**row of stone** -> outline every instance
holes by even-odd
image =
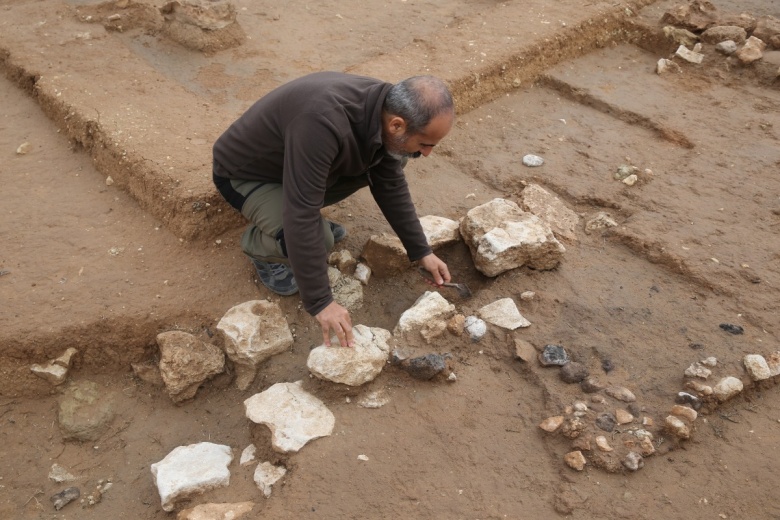
[[[707,380],[712,373],[711,369],[717,366],[717,359],[712,356],[702,360],[694,362],[685,370],[684,376],[692,378],[685,383],[685,391],[679,391],[675,399],[678,403],[672,410],[678,409],[680,404],[686,404],[692,406],[682,415],[673,412],[665,419],[665,428],[676,437],[683,440],[689,439],[691,435],[691,427],[697,416],[697,411],[706,403],[711,403],[716,407],[738,395],[744,390],[745,386],[741,379],[732,375],[720,378],[716,384],[711,386],[698,380]],[[743,364],[751,380],[757,382],[780,376],[780,350],[765,357],[758,354],[748,354],[743,359]]]
[[[663,29],[665,36],[680,45],[674,55],[686,61],[697,64],[702,63],[704,56],[701,52],[702,42],[715,45],[717,51],[726,55],[735,55],[744,66],[763,59],[763,52],[767,46],[780,50],[780,19],[770,16],[756,18],[746,13],[721,16],[712,4],[693,1],[690,5],[677,6],[667,11],[661,19],[662,23],[670,23]],[[670,59],[660,59],[656,69],[659,74],[677,66]]]
[[[579,218],[556,197],[539,186],[529,185],[522,192],[523,209],[513,202],[498,198],[470,210],[460,223],[437,216],[428,216],[421,219],[424,231],[433,248],[437,248],[465,237],[478,269],[488,276],[496,276],[505,271],[527,265],[536,269],[549,269],[557,266],[565,249],[556,238],[555,234],[576,240],[574,230]],[[239,389],[246,389],[254,379],[259,365],[272,356],[291,348],[294,338],[278,306],[269,302],[253,301],[231,308],[216,325],[223,338],[224,350],[236,368],[236,384]],[[171,398],[178,402],[193,397],[199,385],[225,368],[218,348],[174,330],[157,337],[161,352],[160,368]],[[368,284],[372,271],[390,274],[410,267],[406,252],[397,237],[388,235],[372,236],[361,253],[366,263],[358,263],[346,252],[336,252],[329,260],[339,269],[328,269],[335,299],[351,310],[363,305],[361,284]],[[48,364],[31,366],[33,372],[55,384],[64,382],[73,353],[65,359],[52,360]],[[503,313],[508,320],[521,326],[528,325],[515,309],[511,301],[502,300],[493,304],[500,309],[483,309],[484,313]],[[480,317],[466,317],[465,327],[473,339],[478,340],[486,329]],[[148,368],[142,364],[133,367],[139,376]],[[600,219],[592,229],[603,227]],[[425,340],[430,342],[430,329]],[[190,354],[198,359],[189,359]]]

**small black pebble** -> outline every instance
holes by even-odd
[[[690,349],[696,350],[700,350],[704,349],[704,345],[700,343],[691,343],[688,345]]]
[[[744,331],[743,327],[737,325],[726,323],[722,323],[718,326],[723,330],[734,335],[741,335]]]
[[[605,359],[603,360],[602,361],[602,368],[606,374],[610,372],[614,369],[614,365],[612,361],[609,359]]]

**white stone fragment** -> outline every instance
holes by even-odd
[[[341,250],[331,252],[328,257],[328,264],[334,267],[343,273],[349,273],[356,267],[357,261],[352,255],[349,250],[343,249]]]
[[[633,186],[637,181],[638,183],[638,176],[635,174],[631,174],[621,181],[625,184],[629,186]]]
[[[354,347],[344,347],[338,346],[338,340],[334,341],[330,347],[322,345],[310,351],[307,362],[307,366],[310,372],[318,378],[352,386],[359,386],[372,380],[379,374],[389,358],[390,349],[388,343],[391,337],[390,331],[379,328],[371,328],[360,324],[353,327]]]
[[[55,385],[61,385],[67,378],[68,369],[52,362],[48,362],[45,364],[34,364],[30,366],[31,372],[37,376]]]
[[[703,379],[707,379],[711,375],[712,371],[704,366],[699,361],[693,363],[685,370],[684,375],[688,377],[698,377]]]
[[[644,467],[644,461],[642,455],[636,452],[630,451],[624,458],[621,462],[625,468],[631,471],[636,471]]]
[[[229,485],[230,475],[228,467],[233,458],[232,452],[229,446],[215,444],[208,442],[204,442],[185,446],[179,446],[172,451],[162,460],[151,465],[151,471],[161,499],[162,508],[169,513],[175,506],[175,502],[212,489]]]
[[[596,436],[595,442],[600,451],[606,452],[610,452],[614,450],[609,444],[605,436]]]
[[[356,278],[344,275],[337,269],[332,267],[328,267],[328,274],[333,297],[335,301],[350,311],[354,311],[360,308],[363,302],[363,289],[361,284]]]
[[[715,49],[722,54],[726,55],[730,55],[737,51],[738,47],[737,43],[731,40],[727,40],[716,44]]]
[[[710,367],[715,367],[717,364],[717,358],[710,356],[700,361],[701,364]]]
[[[732,376],[728,376],[720,380],[713,388],[713,393],[720,402],[726,401],[739,394],[743,390],[744,386],[740,379]]]
[[[636,401],[635,395],[628,389],[624,387],[620,386],[610,386],[605,389],[605,393],[611,397],[618,400],[625,402],[632,402]]]
[[[528,154],[523,157],[522,161],[525,166],[532,167],[536,167],[540,166],[544,164],[544,160],[542,157],[532,154]]]
[[[510,298],[503,298],[487,305],[478,310],[478,315],[485,321],[494,325],[511,330],[528,327],[532,324],[521,315],[514,301]]]
[[[286,474],[287,470],[284,466],[275,466],[266,461],[258,465],[254,473],[253,480],[266,498],[270,497],[272,490],[272,486]]]
[[[258,365],[272,356],[283,352],[293,345],[293,336],[279,306],[267,300],[253,300],[235,306],[226,312],[217,325],[217,329],[223,334],[225,351],[236,367],[236,383],[239,389],[245,390],[255,378]]]
[[[681,67],[671,60],[664,58],[658,60],[656,67],[656,73],[659,75],[666,73],[668,71],[673,70],[679,72]]]
[[[76,479],[76,477],[70,473],[67,469],[60,465],[55,462],[52,466],[48,475],[48,478],[57,483],[60,483],[72,481]]]
[[[28,153],[32,148],[32,146],[29,142],[25,142],[18,146],[16,150],[16,154],[20,155],[24,155]]]
[[[772,376],[771,375],[770,369],[766,360],[762,355],[750,354],[745,356],[743,361],[746,369],[751,378],[756,381],[767,379]]]
[[[300,381],[296,383],[278,383],[244,401],[246,417],[254,422],[268,426],[272,435],[272,446],[275,451],[283,453],[296,452],[311,440],[330,435],[335,425],[335,417],[320,400],[303,390]]]
[[[358,406],[365,408],[374,409],[379,408],[387,404],[390,400],[390,398],[385,390],[378,390],[369,392],[359,398],[357,402]]]
[[[575,411],[586,412],[588,411],[588,407],[587,403],[580,401],[578,401],[573,404],[573,408]]]
[[[549,433],[553,433],[563,424],[564,420],[564,416],[554,416],[546,419],[539,424],[540,428]]]
[[[421,226],[431,248],[435,249],[456,242],[460,240],[459,222],[439,216],[428,215],[420,218]]]
[[[672,415],[668,415],[665,420],[665,426],[668,431],[677,437],[681,439],[690,439],[690,430],[688,426],[679,418]]]
[[[78,350],[72,347],[67,349],[64,353],[57,358],[51,362],[66,368],[70,368],[72,363],[73,359],[78,352]]]
[[[180,511],[175,520],[237,520],[250,513],[256,504],[253,502],[243,502],[239,503],[217,503],[202,504]]]
[[[549,225],[533,214],[523,211],[516,203],[498,198],[471,209],[461,221],[460,231],[471,252],[476,268],[485,275],[493,277],[506,271],[526,265],[534,269],[543,270],[553,269],[557,266],[566,250],[562,244],[556,239]]]
[[[254,444],[250,444],[242,451],[239,462],[240,466],[246,466],[251,464],[257,460],[256,455],[257,448]]]
[[[455,306],[451,304],[439,293],[435,291],[426,291],[413,305],[412,307],[403,312],[394,330],[393,335],[404,334],[420,329],[429,322],[438,319],[448,319],[455,311]]]
[[[698,64],[702,63],[704,56],[703,54],[693,51],[689,49],[683,45],[680,45],[674,54],[677,56],[688,62]]]
[[[369,461],[369,457],[368,456],[364,454],[361,454],[357,456],[357,459],[363,461]]]
[[[647,439],[652,441],[653,437],[652,433],[644,429],[638,429],[633,432],[634,436],[641,440]]]
[[[356,268],[353,276],[364,285],[368,285],[371,275],[371,269],[365,264],[361,262],[357,264]]]
[[[520,294],[520,299],[524,301],[530,301],[534,299],[536,295],[537,294],[533,291],[525,291]]]
[[[485,322],[481,319],[474,316],[467,316],[465,322],[465,329],[468,334],[473,341],[478,341],[484,336],[487,331],[487,327]]]
[[[616,221],[610,217],[610,215],[604,212],[599,212],[593,217],[587,221],[585,225],[584,230],[586,234],[590,234],[594,231],[608,228],[612,227],[616,227],[618,225]]]

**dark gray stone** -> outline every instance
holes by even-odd
[[[723,330],[734,335],[740,335],[744,333],[744,330],[742,326],[727,323],[723,323],[718,326]]]
[[[617,423],[615,416],[611,413],[604,413],[599,416],[595,421],[596,426],[601,429],[607,432],[612,432],[614,429]]]
[[[424,380],[429,380],[447,368],[446,357],[439,354],[431,353],[404,361],[401,366],[415,379]]]
[[[581,363],[570,361],[561,367],[559,375],[562,380],[567,383],[579,383],[589,376],[589,372],[586,366]]]
[[[677,393],[675,400],[676,404],[683,404],[690,405],[695,410],[699,410],[702,405],[702,401],[697,397],[692,394],[683,391]]]
[[[564,348],[560,345],[548,344],[544,348],[539,357],[540,363],[544,366],[562,366],[569,362],[569,358]]]
[[[80,497],[80,490],[76,487],[70,487],[50,497],[55,509],[59,510],[66,505],[72,501]]]

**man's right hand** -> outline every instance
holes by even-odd
[[[351,319],[348,311],[343,307],[334,301],[327,306],[319,313],[315,317],[320,324],[323,334],[323,341],[325,346],[331,346],[331,339],[330,331],[333,330],[338,338],[339,342],[342,347],[354,347],[354,342]]]

